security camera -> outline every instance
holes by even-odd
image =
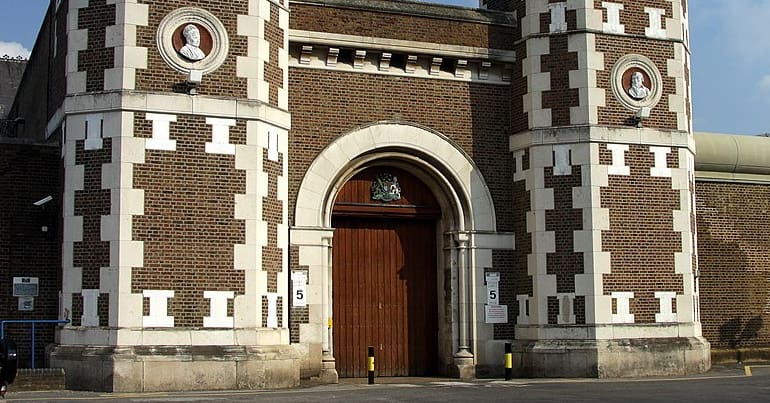
[[[53,200],[52,196],[50,195],[44,198],[37,201],[33,203],[36,206],[40,207]]]

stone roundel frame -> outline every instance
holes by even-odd
[[[186,74],[193,70],[201,71],[206,74],[214,71],[222,65],[226,59],[229,51],[229,40],[226,29],[220,20],[208,11],[193,7],[184,7],[172,11],[163,18],[159,25],[156,37],[158,49],[163,60],[172,68],[182,73]],[[191,61],[180,55],[174,45],[173,38],[179,27],[191,23],[207,30],[212,40],[212,49],[206,57],[198,61]]]
[[[624,107],[633,111],[637,111],[644,107],[651,108],[657,105],[662,97],[662,85],[663,81],[661,73],[653,62],[648,58],[644,56],[636,54],[631,54],[622,57],[618,60],[613,68],[611,75],[611,80],[613,92],[615,96]],[[639,100],[633,98],[629,95],[624,81],[625,73],[632,69],[641,70],[650,81],[650,95],[643,99]]]

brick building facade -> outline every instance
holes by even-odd
[[[61,303],[40,313],[72,321],[57,330],[50,365],[66,367],[69,388],[115,391],[279,387],[296,385],[302,376],[335,383],[339,376],[361,376],[365,347],[376,346],[381,373],[393,375],[450,375],[464,378],[499,375],[503,343],[514,343],[514,368],[519,375],[611,377],[697,373],[710,369],[712,346],[734,351],[767,343],[763,320],[767,278],[761,252],[748,252],[762,239],[735,241],[742,254],[729,247],[730,237],[765,225],[753,215],[763,206],[764,172],[752,173],[751,185],[732,176],[697,181],[697,166],[720,160],[720,153],[697,158],[691,119],[687,2],[683,0],[604,1],[488,1],[479,10],[402,1],[360,0],[244,0],[240,1],[58,0],[52,3],[30,65],[49,68],[46,109],[30,104],[44,95],[28,73],[12,114],[36,121],[21,134],[32,142],[59,143],[61,169],[39,168],[38,175],[61,179],[61,187],[49,187],[60,209],[60,232],[46,276],[60,281]],[[717,295],[742,292],[748,285],[722,282],[719,277],[755,279],[750,302],[727,308]],[[754,204],[737,209],[723,194],[750,194]],[[26,242],[5,236],[4,246]],[[736,224],[730,231],[719,225],[720,219]]]

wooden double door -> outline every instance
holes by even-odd
[[[405,201],[407,213],[395,206],[353,204],[357,207],[345,209],[344,197],[338,197],[338,213],[333,216],[334,237],[333,246],[333,291],[334,351],[337,371],[341,377],[365,377],[367,373],[367,346],[375,347],[376,376],[427,376],[437,374],[438,358],[437,341],[438,335],[436,266],[436,211]],[[402,172],[403,179],[412,179]]]

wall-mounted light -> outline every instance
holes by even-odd
[[[198,91],[197,92],[197,87],[201,84],[203,76],[203,72],[200,70],[190,70],[187,75],[186,81],[188,85],[188,93],[191,95],[197,95]]]
[[[635,120],[637,128],[642,128],[643,126],[643,120],[645,120],[649,118],[651,113],[651,108],[649,107],[642,107],[636,112],[635,116]]]
[[[39,200],[33,203],[36,206],[41,207],[53,200],[52,196],[50,194],[42,199]]]

